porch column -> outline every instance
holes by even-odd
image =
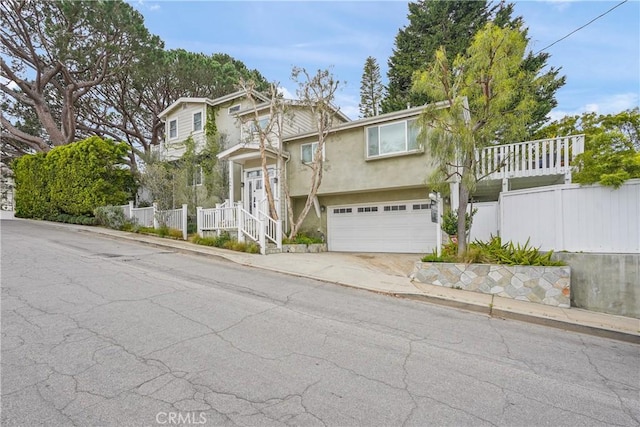
[[[234,179],[234,162],[228,160],[229,185],[229,206],[233,207],[234,203],[234,184],[235,186]]]

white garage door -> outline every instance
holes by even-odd
[[[328,207],[328,249],[332,251],[367,252],[427,253],[432,251],[436,246],[436,238],[437,224],[431,221],[430,201],[425,200],[337,206]]]

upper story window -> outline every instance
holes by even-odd
[[[367,158],[373,158],[381,156],[413,152],[419,149],[418,139],[419,129],[416,119],[410,119],[397,122],[368,127],[366,130]]]
[[[302,163],[308,164],[313,162],[316,151],[318,147],[318,142],[313,143],[301,144],[301,157]],[[323,145],[322,156],[323,161],[324,159],[324,147]]]
[[[268,125],[270,120],[270,116],[260,116],[257,120],[253,117],[244,123],[241,129],[241,139],[245,140],[249,140],[257,137],[258,129],[264,130]]]
[[[241,105],[242,104],[237,104],[228,108],[228,114],[231,115],[232,115],[240,111]]]
[[[193,132],[201,131],[202,129],[202,112],[197,112],[193,114]]]
[[[268,125],[270,120],[269,116],[261,116],[257,121],[253,120],[252,120],[250,124],[250,128],[253,133],[255,133],[259,130],[256,128],[256,124],[259,129],[264,130]]]
[[[175,119],[169,121],[169,139],[173,139],[177,138],[177,133],[178,135],[177,128],[177,119]]]

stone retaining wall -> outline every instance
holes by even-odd
[[[410,278],[428,284],[496,295],[509,298],[567,308],[570,308],[570,267],[509,266],[505,265],[474,264],[432,263],[417,262]]]
[[[312,253],[327,252],[327,247],[326,243],[322,243],[318,244],[282,244],[282,253]]]

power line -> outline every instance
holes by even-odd
[[[534,55],[536,55],[551,47],[556,44],[582,29],[604,16],[628,1],[629,0],[624,0],[619,3],[600,15],[594,18],[590,21],[559,39],[535,53]]]

